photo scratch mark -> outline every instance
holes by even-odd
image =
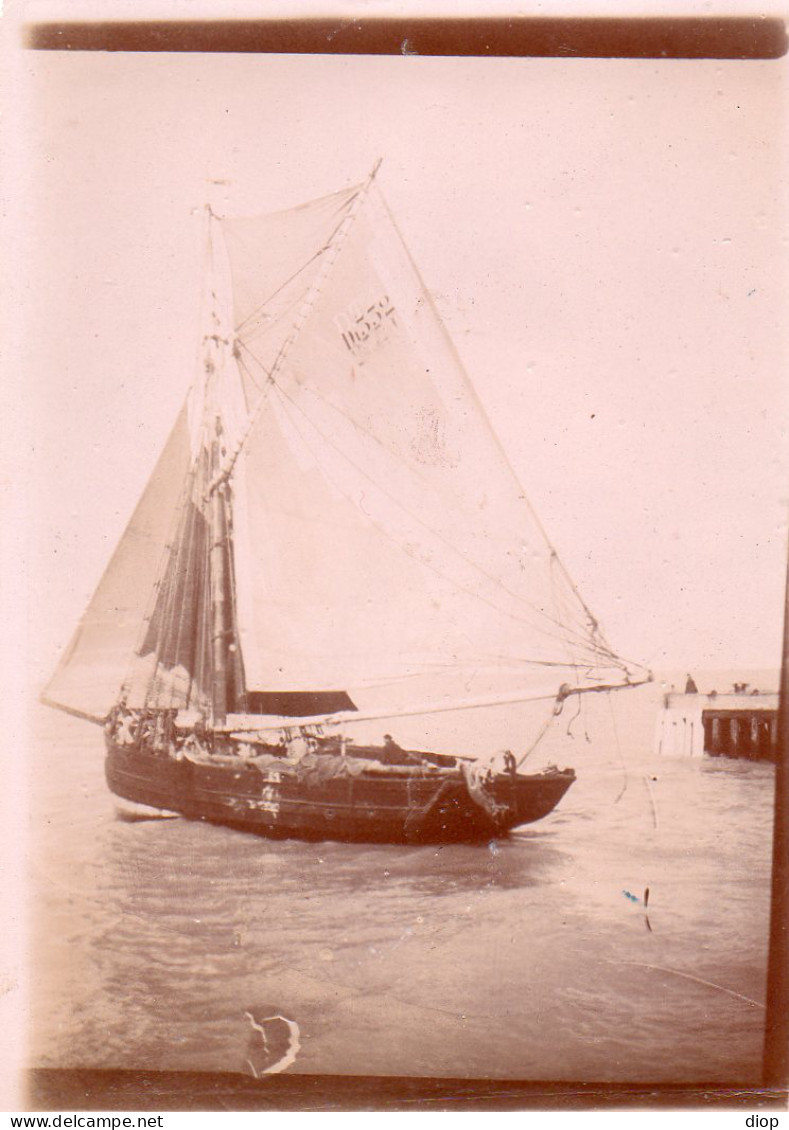
[[[245,1012],[244,1016],[249,1022],[253,1030],[249,1038],[246,1061],[254,1078],[259,1078],[263,1075],[280,1073],[293,1064],[300,1049],[300,1031],[297,1023],[279,1014],[263,1018],[258,1022],[250,1012]]]
[[[659,822],[657,808],[653,792],[648,775],[644,775],[644,779],[647,789],[650,801],[650,802],[655,830],[659,830]]]
[[[623,896],[633,903],[642,903],[645,911],[647,910],[649,899],[649,887],[646,887],[644,893],[643,900],[629,891],[624,889],[621,892]],[[653,932],[650,922],[648,914],[644,914],[646,929],[651,933]]]
[[[653,971],[668,973],[706,986],[715,989],[760,1008],[765,1009],[766,1005],[751,998],[725,987],[688,973],[668,967],[654,965],[647,963],[628,961],[609,961],[608,964],[615,964],[635,966]]]

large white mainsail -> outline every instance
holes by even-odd
[[[258,393],[243,440],[229,458],[237,494],[235,512],[237,548],[244,547],[244,567],[238,569],[239,630],[248,687],[296,691],[344,688],[354,697],[366,687],[392,686],[393,701],[421,699],[420,684],[442,695],[489,685],[490,676],[529,695],[555,692],[562,683],[579,687],[628,681],[627,669],[607,646],[537,522],[476,400],[475,394],[377,188],[369,186],[318,203],[315,216],[332,235],[304,258],[304,277],[290,264],[280,287],[269,269],[284,253],[267,256],[259,276],[235,221],[225,222],[234,288],[243,295],[236,312],[235,351],[246,386]],[[302,245],[308,212],[297,210],[261,220],[261,238],[253,238],[256,220],[243,221],[249,242],[261,247]],[[318,274],[321,256],[332,256],[322,278]],[[293,290],[291,303],[281,301],[286,286]]]
[[[371,181],[274,216],[219,221],[225,249],[214,248],[200,379],[123,538],[46,695],[53,704],[99,719],[122,690],[140,705],[210,708],[217,681],[217,639],[227,647],[221,678],[228,681],[216,717],[274,695],[314,696],[314,714],[343,709],[373,691],[375,706],[476,701],[482,696],[529,699],[629,682],[633,673],[609,648],[538,523],[493,432],[384,202]],[[224,610],[221,624],[210,607],[218,598]],[[224,548],[217,557],[217,514]]]

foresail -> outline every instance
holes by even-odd
[[[190,461],[190,447],[186,408],[180,413],[162,454],[117,548],[113,555],[72,639],[43,695],[46,701],[65,710],[97,719],[103,718],[116,700],[122,685],[131,675],[137,696],[144,696],[151,661],[133,660],[144,618],[162,562],[164,552]]]
[[[283,346],[296,313],[274,308],[277,333],[260,336],[267,309],[247,298],[238,311],[235,352],[247,387],[257,389],[248,432],[233,466],[239,629],[248,687],[278,691],[315,691],[390,686],[413,701],[422,685],[443,693],[479,693],[489,685],[552,688],[625,682],[627,671],[606,644],[541,529],[487,423],[465,373],[379,194],[368,192],[324,279],[303,284],[298,300],[303,325],[284,356]],[[228,243],[234,285],[247,294],[263,295],[273,282],[265,267],[263,286],[255,283],[257,265]],[[286,233],[295,213],[262,221],[268,246],[277,242],[275,220]],[[336,201],[332,231],[355,198],[349,194]]]

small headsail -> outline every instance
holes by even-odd
[[[146,488],[69,645],[42,697],[51,704],[98,720],[104,717],[116,700],[123,684],[131,678],[131,694],[140,703],[144,700],[151,666],[150,660],[134,659],[142,625],[155,586],[191,459],[187,411],[183,408]]]

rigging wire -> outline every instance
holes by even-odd
[[[244,342],[238,339],[237,343],[240,348],[246,351],[253,360],[259,365],[265,379],[263,385],[260,384],[255,376],[240,350],[236,356],[237,363],[245,375],[247,375],[258,392],[265,394],[267,384],[270,373]],[[257,404],[253,410],[257,410],[258,406]]]
[[[314,261],[328,249],[343,222],[344,217],[338,223],[325,243],[300,267],[265,299],[254,308],[235,328],[235,332],[239,333],[246,323],[268,305],[290,282],[294,280]],[[355,199],[365,187],[364,183],[348,189],[343,189],[312,201],[307,204],[270,214],[270,218],[299,212],[309,207],[323,204],[340,197],[345,197],[344,205],[346,209],[352,206]],[[229,235],[236,238],[233,228],[235,224],[248,222],[248,219],[227,220],[216,215],[208,206],[209,216],[225,227],[225,239]],[[253,221],[257,217],[250,217]]]
[[[570,621],[576,624],[576,630],[589,640],[589,646],[601,659],[612,662],[617,666],[622,666],[622,661],[610,648],[604,640],[587,614],[584,606],[575,601],[575,591],[567,585],[567,580],[555,550],[550,546],[549,569],[552,595],[560,622]],[[579,619],[579,608],[583,615],[583,619]]]
[[[242,344],[247,345],[251,342],[259,343],[290,317],[292,320],[291,325],[295,323],[299,311],[306,301],[310,291],[310,283],[294,294],[290,300],[266,320],[262,320],[248,332],[243,334],[235,333],[235,340]]]
[[[581,712],[581,701],[580,697],[576,705],[576,712],[568,721],[565,732],[566,736],[574,740],[574,735],[572,732],[572,726],[579,716]]]
[[[261,312],[292,282],[296,280],[311,264],[320,258],[331,246],[345,220],[344,214],[339,220],[322,246],[316,251],[266,298],[255,307],[235,328],[235,333],[240,334],[246,325]],[[344,205],[345,210],[350,209],[359,195],[364,189],[365,185],[357,185],[354,190],[345,190],[311,203],[317,204],[341,195],[347,195]],[[303,292],[308,293],[309,285]],[[285,211],[298,211],[298,208]],[[220,223],[224,222],[217,218]]]
[[[295,281],[308,267],[325,253],[331,243],[331,238],[323,245],[304,263],[292,274],[287,278],[267,297],[238,323],[234,328],[236,334],[242,333],[247,325],[271,303],[290,283]],[[307,293],[308,286],[303,293]]]
[[[546,719],[530,746],[516,762],[516,769],[520,767],[532,754],[545,736],[550,728],[554,720],[561,712],[563,705],[563,700],[557,698],[554,702],[553,709]]]

